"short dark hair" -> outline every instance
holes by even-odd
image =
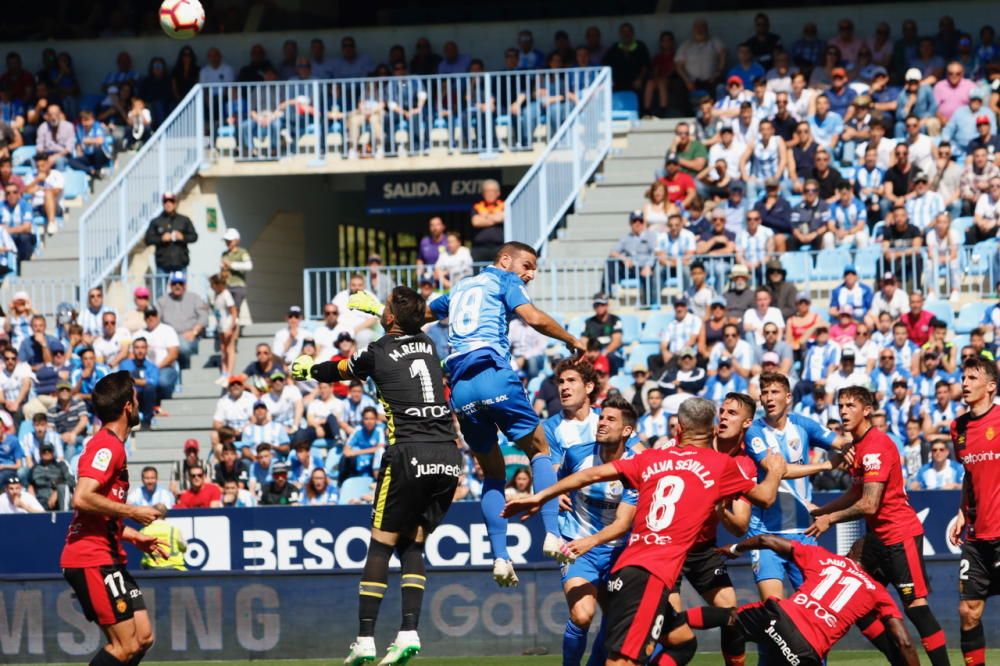
[[[145,475],[148,472],[152,472],[158,475],[158,471],[157,470],[154,466],[149,465],[145,466],[141,469],[141,475]]]
[[[785,375],[777,373],[763,373],[760,375],[759,384],[760,388],[762,391],[765,387],[776,383],[782,385],[785,390],[790,392],[791,391],[789,379]]]
[[[256,448],[256,453],[259,454],[263,452],[272,450],[271,444],[265,442],[259,444]]]
[[[614,394],[605,399],[601,407],[602,410],[608,408],[615,409],[621,412],[623,423],[630,428],[635,429],[637,421],[637,415],[634,406],[627,400],[619,394]]]
[[[853,385],[841,388],[838,395],[838,402],[846,397],[855,399],[863,405],[874,408],[876,404],[875,394],[866,387]]]
[[[392,313],[405,334],[412,335],[418,334],[425,322],[426,308],[426,301],[417,291],[405,286],[397,286],[392,291],[390,295]]]
[[[515,241],[511,241],[503,244],[499,249],[494,257],[494,263],[498,263],[501,256],[505,254],[512,255],[523,253],[527,253],[537,257],[537,252],[533,247],[525,243]]]
[[[225,446],[225,442],[232,442],[236,440],[239,434],[233,427],[223,425],[225,426],[220,427],[217,433],[220,441],[223,441],[223,446]]]
[[[723,402],[730,400],[733,400],[738,402],[749,411],[751,417],[756,413],[756,404],[750,396],[744,393],[738,392],[730,392],[725,395]]]
[[[129,372],[124,370],[107,375],[98,382],[93,391],[92,399],[94,413],[102,422],[106,424],[116,420],[121,416],[127,404],[131,403],[135,395],[133,378]]]
[[[236,445],[232,442],[227,442],[223,444],[221,448],[222,452],[237,452]]]
[[[592,403],[595,401],[599,393],[597,373],[589,362],[582,360],[578,362],[571,358],[566,358],[559,362],[554,369],[554,376],[557,381],[566,371],[574,371],[578,373],[585,384],[590,383],[594,385],[594,389],[588,396]]]
[[[32,422],[35,423],[45,422],[47,425],[48,419],[47,415],[44,411],[39,413],[36,413],[32,419]]]
[[[963,372],[972,369],[978,370],[987,376],[987,380],[996,383],[1000,382],[998,379],[998,371],[996,362],[981,355],[978,355],[966,360],[962,365]]]
[[[377,419],[378,415],[378,411],[375,407],[371,406],[366,406],[362,411],[362,418],[370,413],[374,415]]]

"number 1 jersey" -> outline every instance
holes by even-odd
[[[681,570],[687,553],[696,542],[704,526],[710,519],[719,501],[751,491],[756,482],[742,470],[734,458],[711,449],[688,446],[676,446],[665,449],[650,449],[632,458],[618,460],[613,463],[625,485],[638,490],[639,495],[636,514],[626,548],[617,560],[613,572],[628,566],[640,567],[660,579],[668,588],[673,586]]]
[[[355,353],[347,363],[350,374],[362,380],[373,378],[387,419],[387,441],[391,445],[398,441],[411,442],[454,442],[457,438],[453,423],[452,413],[445,398],[442,372],[439,358],[429,337],[422,333],[415,335],[385,336],[370,344],[366,350]]]

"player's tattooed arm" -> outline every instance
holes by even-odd
[[[901,653],[902,663],[906,666],[920,666],[919,658],[914,646],[902,621],[898,618],[886,618],[884,622]]]
[[[813,512],[816,518],[813,524],[807,529],[806,534],[810,536],[817,537],[826,531],[836,523],[847,522],[874,515],[881,504],[885,488],[885,483],[879,482],[864,482],[860,498],[845,508],[835,511],[829,511],[829,505]],[[827,509],[825,513],[818,514],[817,511],[823,511]]]

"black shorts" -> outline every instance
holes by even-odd
[[[714,541],[695,546],[687,555],[682,570],[683,576],[703,598],[706,593],[716,589],[734,586],[729,575],[725,559],[715,551],[716,545]],[[672,591],[680,593],[681,581],[679,577]]]
[[[908,605],[916,599],[925,598],[932,592],[927,577],[922,551],[923,547],[923,535],[908,538],[902,542],[890,545],[885,545],[875,533],[869,532],[865,537],[861,559],[862,566],[874,576],[883,585],[895,587],[904,605]]]
[[[738,609],[736,626],[743,634],[746,639],[757,643],[770,664],[797,664],[801,666],[821,666],[823,660],[780,607],[776,600],[772,598],[766,601],[749,604]]]
[[[463,471],[463,462],[461,453],[454,443],[397,443],[386,448],[382,461],[372,509],[372,526],[383,531],[399,533],[420,523],[428,534],[439,525],[452,502],[459,479]]]
[[[637,662],[643,663],[650,658],[658,641],[675,627],[677,614],[669,603],[670,590],[661,580],[642,568],[628,566],[610,575],[608,579],[605,620],[605,644],[608,655],[617,654]]]
[[[991,596],[1000,595],[1000,539],[988,541],[968,541],[962,545],[959,578],[959,586],[960,598],[964,600],[984,600]]]
[[[146,609],[142,591],[123,564],[80,568],[68,568],[63,570],[64,576],[74,591],[87,620],[95,622],[101,626],[110,626],[131,619],[135,612]]]

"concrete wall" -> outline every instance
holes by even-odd
[[[355,37],[360,49],[377,61],[385,60],[390,45],[403,44],[409,56],[418,37],[427,36],[438,51],[445,40],[456,39],[461,50],[484,60],[489,68],[501,67],[503,50],[515,44],[518,29],[533,29],[538,46],[549,49],[555,30],[566,29],[574,40],[581,40],[586,26],[596,25],[603,31],[605,44],[611,44],[620,21],[629,20],[636,24],[638,36],[654,48],[659,31],[672,29],[680,40],[687,35],[695,13],[546,20],[497,22],[485,25],[387,26],[330,30],[208,35],[188,42],[195,50],[201,63],[209,46],[219,46],[227,62],[237,68],[247,62],[250,46],[255,43],[263,44],[274,61],[279,59],[282,41],[289,38],[298,40],[301,48],[307,47],[309,39],[319,36],[326,42],[328,53],[339,56],[339,39],[348,32]],[[816,21],[823,37],[832,36],[839,17],[852,17],[864,36],[871,34],[874,24],[882,19],[889,22],[896,38],[903,18],[914,18],[922,32],[935,32],[939,15],[945,12],[955,17],[958,27],[976,32],[983,23],[997,18],[996,4],[987,0],[962,0],[945,3],[916,3],[870,4],[851,6],[793,8],[768,10],[774,30],[787,38],[797,37],[805,20]],[[182,44],[164,36],[121,39],[109,44],[107,40],[84,40],[60,43],[45,41],[6,43],[0,44],[2,51],[15,50],[21,53],[27,67],[33,71],[39,68],[41,51],[48,46],[67,50],[73,55],[78,76],[85,91],[97,92],[103,76],[113,69],[116,53],[124,49],[132,54],[136,69],[145,72],[151,57],[161,55],[172,65]],[[746,39],[752,33],[753,2],[746,10],[721,14],[697,14],[710,20],[711,30],[730,45]]]

